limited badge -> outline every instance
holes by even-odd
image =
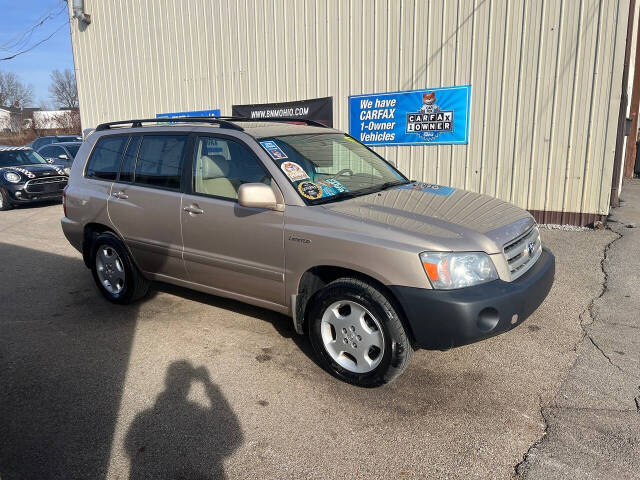
[[[284,159],[288,158],[282,149],[273,141],[264,141],[259,143],[269,154],[272,158],[277,160]]]
[[[320,186],[312,182],[303,182],[298,185],[298,190],[302,196],[309,199],[314,200],[318,199],[322,197],[322,190]]]
[[[309,179],[310,178],[304,169],[296,163],[290,161],[286,161],[281,164],[281,168],[287,176],[292,182]]]

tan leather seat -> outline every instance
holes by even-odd
[[[231,181],[227,178],[229,173],[229,163],[222,155],[215,155],[211,157],[207,156],[201,156],[198,161],[196,176],[196,192],[205,194],[230,198],[237,198],[237,191]]]

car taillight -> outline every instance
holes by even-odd
[[[62,194],[63,211],[65,218],[67,215],[66,195],[66,194],[68,186],[68,185],[64,187]]]

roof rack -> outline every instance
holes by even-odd
[[[218,124],[221,128],[225,128],[242,131],[245,130],[241,127],[218,117],[172,117],[174,118],[160,117],[162,118],[128,120],[102,123],[97,126],[95,130],[98,131],[109,130],[113,126],[124,125],[131,124],[131,128],[141,128],[143,123],[205,123]]]
[[[221,128],[225,128],[242,131],[245,130],[240,126],[232,122],[280,122],[287,123],[291,122],[300,123],[325,128],[330,128],[325,125],[314,120],[289,117],[254,118],[244,117],[220,116],[218,117],[177,117],[169,118],[165,117],[149,119],[141,119],[107,122],[98,125],[95,130],[100,131],[109,130],[113,126],[126,125],[130,124],[132,128],[141,128],[143,123],[206,123],[217,124]]]
[[[292,117],[280,117],[258,118],[243,117],[225,116],[218,116],[217,118],[223,120],[231,121],[248,122],[287,122],[304,123],[310,126],[315,126],[325,128],[330,128],[325,125],[317,121],[309,119],[298,118]]]

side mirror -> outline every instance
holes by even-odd
[[[58,154],[58,159],[64,160],[68,160],[68,156],[65,154],[60,154],[59,156]]]
[[[271,186],[261,183],[247,183],[240,186],[238,192],[238,201],[239,205],[249,208],[259,208],[280,211],[284,211],[284,205],[277,202],[276,196]]]

